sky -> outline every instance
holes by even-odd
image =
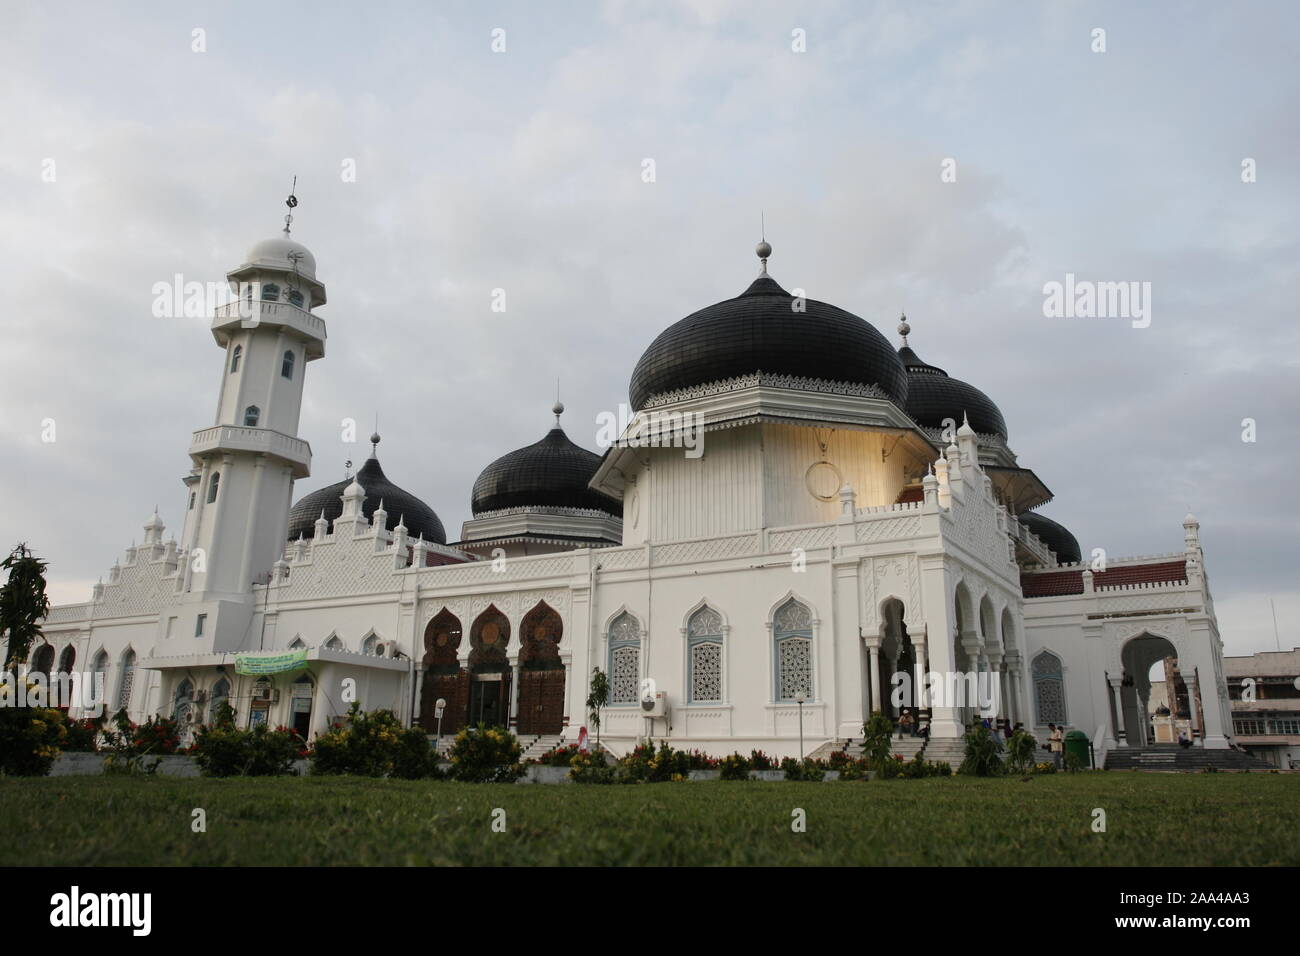
[[[295,496],[341,479],[378,417],[386,475],[436,509],[454,541],[467,517],[473,479],[490,461],[545,434],[558,387],[569,437],[594,451],[598,414],[619,409],[636,359],[660,330],[699,308],[740,293],[753,278],[762,216],[777,281],[862,316],[891,338],[904,310],[920,357],[981,388],[999,404],[1021,464],[1034,469],[1056,496],[1042,511],[1112,557],[1181,551],[1183,514],[1196,513],[1227,654],[1300,646],[1300,515],[1290,489],[1300,461],[1300,333],[1297,322],[1300,113],[1299,5],[1289,2],[1019,3],[608,2],[602,3],[74,3],[13,6],[0,39],[0,276],[8,295],[0,326],[1,543],[26,541],[46,560],[55,601],[83,601],[155,509],[179,533],[191,432],[212,423],[223,360],[203,317],[153,315],[157,282],[220,283],[253,243],[281,230],[285,196],[297,176],[294,237],[312,249],[327,290],[328,355],[308,368],[300,434],[313,445],[313,472]],[[1045,283],[1085,280],[1150,283],[1151,320],[1044,316]],[[346,418],[358,422],[356,445],[341,440]]]

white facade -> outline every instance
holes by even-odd
[[[410,539],[380,511],[368,520],[360,513],[366,491],[355,482],[344,493],[342,518],[317,524],[315,538],[284,544],[294,480],[307,476],[311,449],[296,434],[307,363],[324,355],[325,323],[311,311],[325,300],[310,253],[287,237],[259,244],[230,279],[261,282],[254,320],[220,309],[212,325],[223,363],[216,422],[194,434],[181,543],[164,542],[158,516],[88,603],[52,608],[44,633],[58,660],[72,646],[77,669],[105,669],[110,712],[125,704],[135,720],[157,712],[204,720],[216,697],[228,695],[238,714],[320,732],[347,710],[343,682],[350,679],[363,708],[391,708],[409,723],[428,715],[432,696],[463,688],[450,706],[469,720],[500,705],[520,731],[577,737],[593,667],[610,674],[615,699],[603,712],[601,740],[618,753],[648,733],[716,754],[757,747],[781,756],[859,735],[872,710],[894,713],[892,674],[981,675],[998,689],[995,715],[1046,735],[1049,718],[1093,736],[1098,749],[1142,743],[1136,729],[1152,654],[1175,653],[1203,703],[1197,725],[1206,746],[1225,747],[1232,732],[1219,638],[1194,519],[1187,518],[1184,551],[1154,559],[1111,560],[1107,570],[1183,564],[1182,581],[1098,588],[1089,569],[1062,566],[999,502],[985,442],[966,425],[946,447],[875,388],[756,374],[655,398],[607,454],[590,487],[623,500],[623,525],[604,519],[601,535],[621,531],[622,546],[517,548],[505,559]],[[269,678],[270,690],[235,672],[236,655],[307,648],[308,669]],[[976,710],[948,695],[910,702],[928,708],[932,738],[956,738]],[[1080,592],[1025,598],[1023,582],[1044,573],[1081,576]],[[639,703],[648,681],[666,696],[667,715],[649,721]],[[675,430],[702,421],[703,455],[686,455]],[[506,522],[493,535],[529,531]]]

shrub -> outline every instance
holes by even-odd
[[[591,784],[613,784],[617,776],[615,767],[609,764],[602,752],[594,753],[575,753],[570,762],[569,779],[576,783]]]
[[[243,731],[236,729],[231,722],[218,722],[210,726],[204,725],[198,730],[192,752],[203,776],[212,777],[249,776],[274,776],[290,774],[300,751],[300,742],[297,735],[285,728],[270,729],[266,724],[260,724]]]
[[[751,751],[750,764],[752,770],[763,771],[779,769],[777,762],[771,757],[765,754],[763,751],[756,749]]]
[[[346,725],[316,738],[309,755],[313,774],[347,774],[376,777],[388,776],[413,779],[437,775],[436,759],[423,728],[405,728],[391,710],[362,711],[355,701],[350,708]]]
[[[877,767],[874,768],[877,772],[879,779],[893,779],[903,776],[903,771],[904,763],[901,755],[890,755]]]
[[[520,760],[522,750],[513,733],[498,727],[485,727],[480,724],[475,729],[465,728],[458,733],[450,752],[451,775],[454,779],[469,782],[489,782],[508,783],[516,780],[525,772]]]
[[[662,743],[657,750],[649,743],[639,745],[619,762],[619,776],[626,783],[640,782],[655,783],[686,779],[694,761],[698,762],[699,758],[685,752],[675,750],[666,743]]]
[[[544,766],[559,767],[569,767],[573,757],[579,753],[578,747],[575,743],[565,746],[559,746],[552,749],[543,754],[538,758],[528,762]]]
[[[965,775],[984,776],[994,776],[1003,772],[1004,767],[999,757],[999,746],[989,727],[985,726],[981,720],[975,719],[971,724],[964,736],[965,746],[965,757],[958,772]]]
[[[67,737],[67,729],[64,714],[59,710],[51,708],[2,706],[0,710],[0,775],[27,776],[47,776]]]
[[[863,746],[864,758],[869,768],[877,771],[884,778],[889,772],[892,761],[890,751],[890,739],[894,728],[893,721],[876,710],[863,725],[864,742]]]
[[[178,723],[175,719],[161,716],[150,716],[143,725],[131,725],[130,747],[132,752],[139,755],[161,756],[176,754],[180,746]]]
[[[720,779],[725,780],[749,780],[750,760],[736,752],[723,758],[719,761]]]
[[[96,752],[99,748],[98,744],[104,718],[85,718],[67,722],[67,733],[61,748],[66,752]]]
[[[952,772],[950,765],[945,762],[930,762],[923,759],[919,752],[911,761],[901,764],[901,777],[913,779],[940,776],[950,776]]]
[[[1007,747],[1009,758],[1009,769],[1015,773],[1024,773],[1032,766],[1037,745],[1037,741],[1033,735],[1021,729],[1015,732],[1008,740]]]
[[[826,771],[826,765],[814,759],[806,759],[800,761],[792,757],[782,759],[781,769],[785,771],[785,780],[790,781],[797,781],[818,782],[824,779]]]
[[[1051,762],[1041,762],[1033,765],[1032,772],[1035,774],[1051,774],[1057,772],[1056,769],[1055,764]]]

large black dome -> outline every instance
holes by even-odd
[[[446,536],[442,523],[434,511],[414,496],[392,484],[386,477],[376,457],[372,454],[355,476],[365,493],[362,510],[367,520],[371,520],[374,512],[382,501],[386,514],[386,526],[391,532],[403,519],[409,535],[413,538],[423,535],[425,541],[446,544]],[[314,523],[322,514],[331,523],[342,514],[342,494],[353,479],[346,479],[308,494],[295,504],[289,514],[288,538],[291,542],[299,537],[310,538],[314,535]]]
[[[1081,551],[1076,539],[1070,531],[1058,523],[1035,512],[1026,512],[1018,516],[1019,521],[1030,531],[1042,540],[1056,555],[1060,563],[1073,563],[1081,561]]]
[[[574,444],[557,424],[538,442],[511,452],[488,465],[473,484],[471,505],[474,515],[510,508],[529,507],[557,507],[598,510],[621,518],[621,503],[587,487],[601,461],[600,456]]]
[[[920,425],[935,428],[944,428],[944,419],[952,419],[957,425],[961,425],[964,415],[977,433],[997,435],[1005,441],[1007,437],[1006,425],[1001,412],[994,402],[980,390],[965,382],[951,377],[943,370],[923,362],[909,346],[905,345],[897,352],[907,370],[908,384],[906,411]]]
[[[793,297],[765,274],[754,281],[744,293],[695,312],[666,329],[651,344],[634,368],[629,390],[632,407],[640,411],[654,395],[759,372],[857,384],[878,386],[901,407],[905,403],[908,386],[906,371],[891,345],[874,327],[856,315],[817,300],[803,299],[804,311],[795,311]]]

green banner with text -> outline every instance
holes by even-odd
[[[297,650],[267,654],[236,654],[235,673],[242,675],[262,675],[282,673],[299,669],[306,666],[307,650],[303,648]]]

